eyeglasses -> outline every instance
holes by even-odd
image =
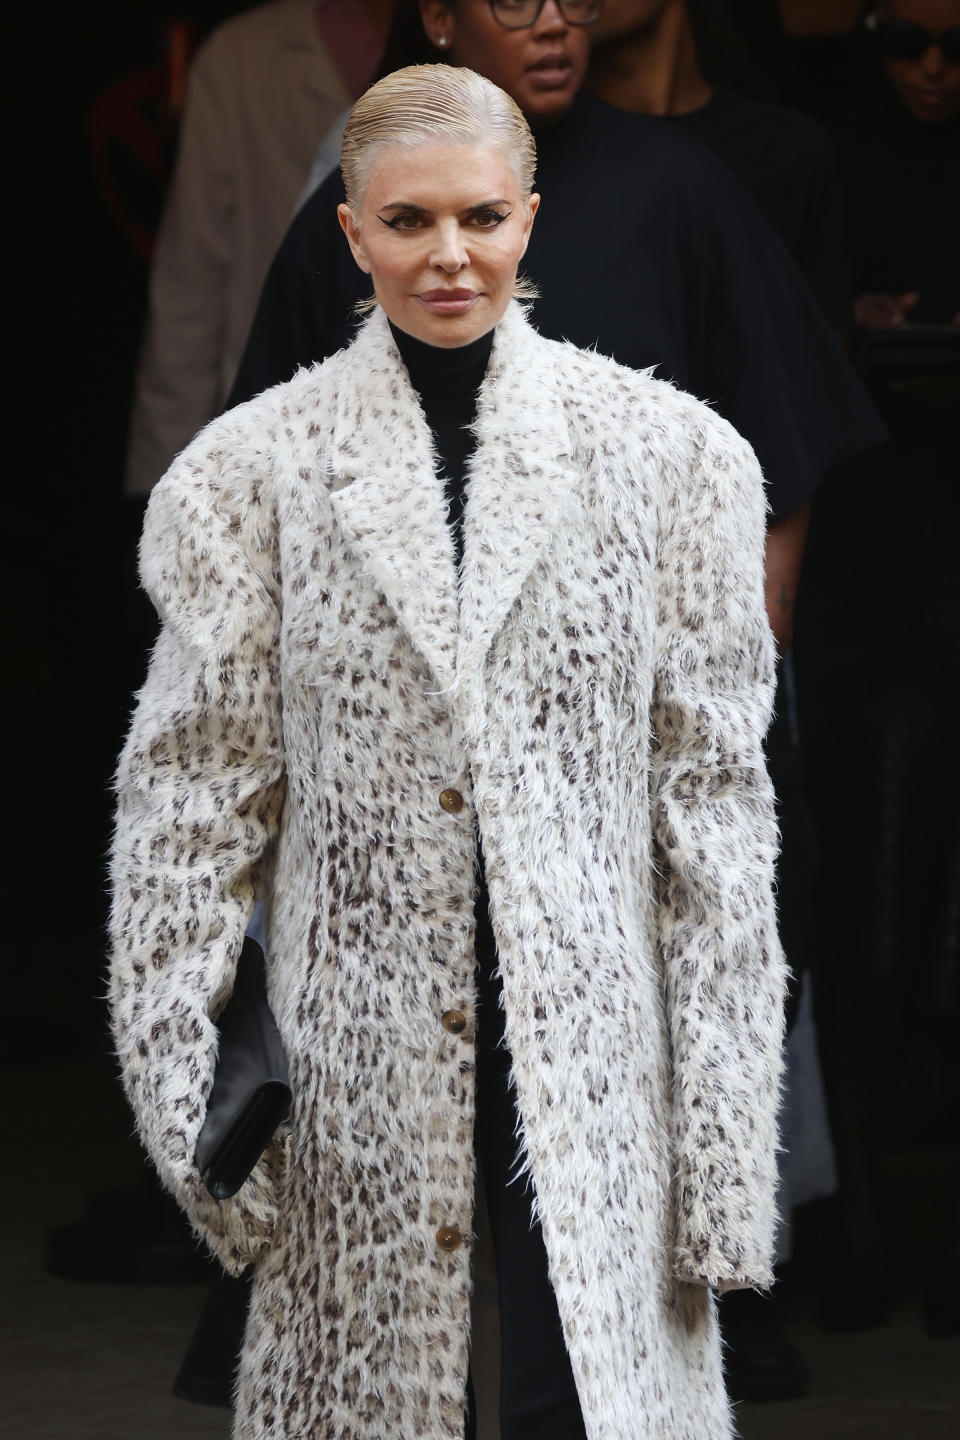
[[[514,30],[533,27],[548,0],[489,0],[491,12],[496,22],[503,28]],[[555,0],[558,9],[565,22],[572,26],[585,26],[593,23],[598,17],[603,7],[604,0]]]
[[[915,23],[899,20],[881,21],[872,13],[866,20],[866,27],[871,32],[880,53],[889,58],[908,60],[920,59],[932,46],[938,46],[946,59],[952,63],[960,63],[960,25],[940,32],[935,32]]]

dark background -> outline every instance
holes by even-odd
[[[109,835],[110,780],[134,689],[140,683],[150,622],[132,576],[141,509],[121,500],[124,449],[137,350],[145,312],[150,246],[175,150],[177,73],[170,51],[195,45],[217,22],[248,7],[225,0],[126,4],[96,0],[74,8],[19,5],[8,27],[4,308],[12,375],[8,387],[3,643],[10,667],[5,714],[8,733],[7,955],[2,1054],[5,1062],[61,1057],[103,1048],[104,854]]]

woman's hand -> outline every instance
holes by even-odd
[[[857,327],[866,330],[879,330],[900,327],[908,321],[910,313],[920,298],[919,292],[909,292],[899,295],[880,293],[871,293],[858,296],[854,303],[854,314]]]

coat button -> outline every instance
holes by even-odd
[[[458,1229],[448,1226],[443,1226],[436,1232],[436,1243],[440,1249],[450,1252],[455,1251],[462,1244],[462,1237]]]
[[[464,802],[462,794],[458,790],[451,788],[446,788],[440,792],[439,798],[441,807],[448,813],[455,814],[459,812],[463,807]]]
[[[466,1017],[462,1011],[454,1009],[444,1013],[441,1017],[441,1023],[445,1030],[454,1035],[460,1035],[466,1027],[467,1022]]]

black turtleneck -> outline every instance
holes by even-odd
[[[411,336],[390,323],[390,328],[413,385],[419,396],[441,465],[448,505],[448,517],[459,567],[463,554],[462,520],[467,466],[476,442],[471,428],[475,419],[478,393],[486,370],[492,346],[493,330],[464,346],[452,348],[436,347]]]

